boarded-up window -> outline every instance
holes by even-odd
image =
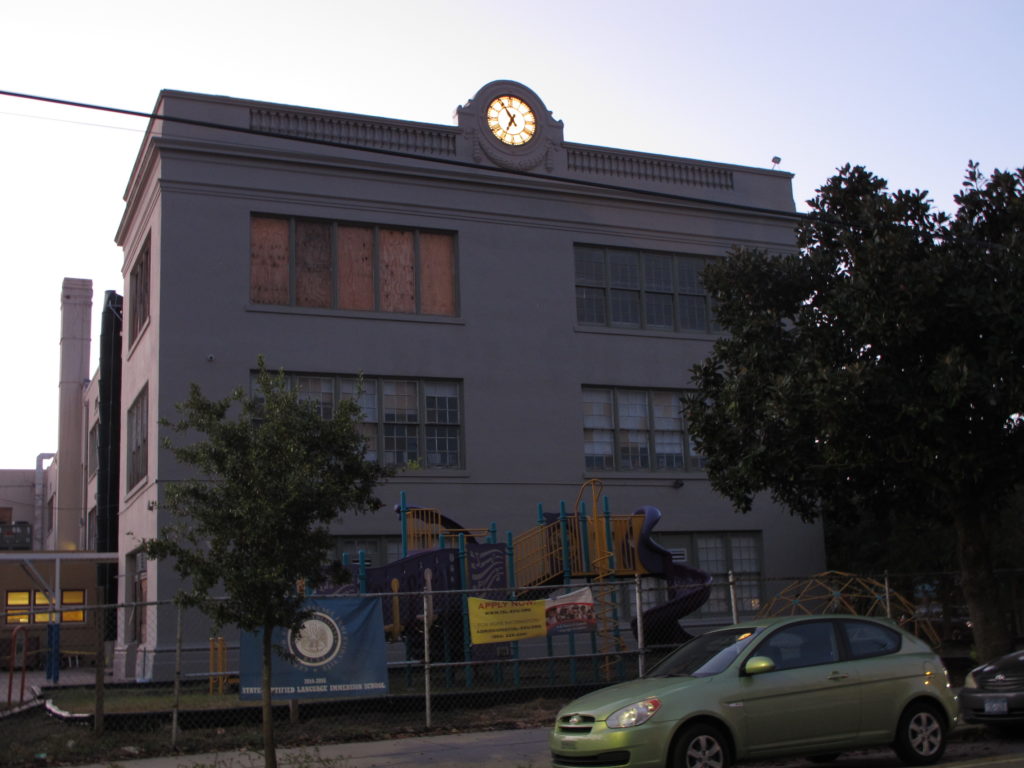
[[[415,261],[413,245],[413,232],[383,229],[379,232],[380,246],[381,310],[388,312],[397,312],[412,313],[416,311],[415,296]]]
[[[422,314],[451,316],[455,314],[454,279],[454,244],[451,235],[435,233],[420,233],[420,263],[421,309]]]
[[[285,219],[261,217],[252,217],[251,222],[251,266],[250,299],[255,304],[290,304],[289,277],[289,222]]]
[[[341,309],[364,310],[371,310],[375,309],[373,266],[373,231],[372,227],[338,226],[338,259],[339,263],[338,304]]]
[[[331,231],[330,224],[326,222],[299,220],[296,224],[296,304],[300,306],[330,308],[332,303],[331,249],[330,245]]]
[[[262,216],[253,216],[251,227],[251,271],[250,298],[252,303],[362,311],[453,316],[457,314],[455,239],[452,234],[317,220]]]

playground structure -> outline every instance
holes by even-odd
[[[933,626],[911,601],[889,587],[888,583],[883,583],[871,578],[838,571],[827,571],[793,583],[782,590],[761,609],[759,616],[800,615],[811,615],[825,613],[845,613],[856,615],[893,618],[907,630],[935,647],[941,646],[941,639]]]
[[[628,515],[613,515],[599,480],[584,483],[571,512],[562,501],[558,513],[545,512],[538,504],[536,525],[515,536],[510,531],[501,543],[494,522],[486,529],[466,529],[436,509],[407,505],[404,493],[398,508],[402,537],[402,556],[394,562],[380,567],[367,567],[361,552],[358,563],[341,563],[352,574],[351,584],[320,587],[313,595],[368,594],[393,594],[383,601],[385,629],[391,640],[405,639],[409,658],[422,658],[424,632],[430,632],[430,659],[450,661],[477,660],[514,655],[504,644],[471,645],[466,600],[471,593],[509,600],[543,599],[562,587],[592,586],[596,624],[592,647],[610,666],[612,657],[626,649],[621,619],[624,607],[616,601],[615,586],[638,577],[655,577],[665,580],[667,601],[638,611],[640,616],[629,621],[638,644],[676,644],[691,637],[678,622],[700,608],[710,595],[710,575],[672,560],[672,554],[654,541],[651,535],[662,515],[655,507],[643,507]]]

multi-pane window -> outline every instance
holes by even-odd
[[[575,272],[577,321],[582,324],[621,328],[667,331],[689,331],[708,332],[720,330],[715,320],[711,300],[704,288],[700,275],[708,259],[700,256],[585,245],[577,245],[575,249]]]
[[[382,565],[393,562],[401,557],[401,536],[375,536],[355,538],[351,537],[337,536],[334,540],[334,555],[337,560],[352,566],[358,565],[362,552],[362,561],[367,567]]]
[[[452,233],[320,220],[252,215],[251,223],[250,299],[253,303],[331,309],[445,316],[457,315],[455,238]]]
[[[40,590],[8,590],[5,598],[6,624],[49,623],[55,621],[66,623],[84,623],[85,589],[62,589],[61,594],[61,612],[52,612],[54,604],[48,594]]]
[[[126,488],[130,490],[148,475],[148,386],[144,386],[127,411],[126,477]]]
[[[655,538],[660,545],[678,555],[678,560],[712,576],[711,593],[698,615],[702,617],[730,617],[732,612],[730,599],[729,574],[733,574],[733,592],[736,597],[738,615],[751,617],[761,609],[761,566],[762,560],[761,533],[754,531],[737,532],[675,533],[656,533]]]
[[[130,347],[141,333],[149,317],[150,305],[150,248],[148,240],[136,259],[129,276],[129,296],[128,341]]]
[[[99,430],[99,423],[94,423],[90,428],[87,441],[87,451],[88,473],[89,477],[94,476],[98,470],[99,456],[98,434]]]
[[[584,432],[584,459],[586,469],[594,471],[626,471],[699,470],[705,461],[686,434],[682,411],[682,391],[623,389],[585,387],[582,392]]]
[[[385,465],[403,468],[460,468],[463,462],[462,411],[461,384],[456,381],[293,374],[287,377],[288,386],[295,391],[300,399],[312,403],[322,418],[332,418],[338,399],[356,400],[361,410],[359,429],[365,440],[367,458]]]
[[[727,615],[731,613],[728,576],[731,570],[735,581],[733,588],[737,599],[738,613],[749,615],[760,609],[760,573],[761,555],[760,534],[749,533],[713,533],[696,535],[697,567],[713,576],[713,583],[710,596],[703,609],[703,615]]]

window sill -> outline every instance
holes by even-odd
[[[454,325],[464,325],[465,321],[460,317],[433,315],[344,310],[338,309],[248,303],[244,311],[258,313],[294,315],[300,316],[340,318],[381,321],[427,323]]]

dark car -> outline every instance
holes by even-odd
[[[958,697],[963,720],[969,723],[977,723],[1007,729],[1024,725],[1024,650],[1019,650],[976,668],[966,675],[964,685]]]

